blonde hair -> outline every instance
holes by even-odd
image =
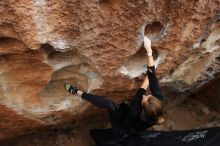
[[[163,106],[161,101],[155,97],[151,95],[148,100],[148,102],[144,102],[142,105],[144,112],[145,119],[149,117],[154,117],[157,121],[159,118],[159,117],[163,116]]]

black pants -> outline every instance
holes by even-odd
[[[118,109],[119,106],[114,103],[113,101],[109,100],[102,96],[96,96],[91,94],[85,93],[83,93],[82,96],[83,99],[85,99],[94,105],[98,107],[106,109],[108,111],[109,117],[111,124],[111,125],[113,129],[117,129],[117,132],[115,133],[120,133],[120,129],[122,128],[114,128],[116,127],[120,127],[119,124],[120,124],[120,120],[121,116],[119,110],[118,111],[119,107]]]
[[[117,146],[117,144],[121,143],[121,142],[123,139],[124,133],[120,132],[120,130],[116,130],[113,128],[109,128],[111,129],[94,129],[90,130],[90,134],[96,144],[96,146]],[[118,128],[117,124],[119,123],[113,124],[116,122],[111,122],[117,120],[116,118],[115,120],[115,115],[117,115],[118,109],[117,105],[112,101],[107,99],[104,98],[106,97],[100,96],[96,96],[91,94],[85,93],[83,93],[82,96],[83,99],[85,99],[90,102],[94,105],[101,108],[105,108],[108,112],[112,127],[116,127],[113,125],[116,125]]]
[[[105,99],[105,97],[101,96],[97,96],[87,93],[84,92],[82,95],[82,98],[85,99],[94,105],[98,107],[107,109],[109,112],[115,111],[116,109],[116,105],[113,101]]]

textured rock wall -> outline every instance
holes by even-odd
[[[220,70],[220,59],[219,61],[220,55],[220,48],[219,44],[220,34],[220,22],[219,24],[220,16],[220,12],[218,12],[215,17],[211,20],[209,25],[210,29],[206,29],[203,35],[200,39],[201,41],[196,43],[193,47],[193,50],[197,49],[197,51],[195,51],[190,55],[186,61],[185,61],[180,65],[178,67],[172,74],[172,75],[167,78],[164,78],[163,81],[167,82],[165,81],[171,82],[171,86],[175,88],[177,90],[181,92],[188,91],[186,90],[196,91],[201,87],[210,81],[216,78]]]
[[[142,41],[144,33],[152,38],[158,74],[162,79],[163,83],[170,86],[171,85],[180,91],[192,90],[196,86],[200,86],[209,81],[209,79],[214,78],[214,74],[219,71],[219,10],[220,0],[210,0],[206,1],[200,0],[183,1],[179,0],[49,0],[5,0],[0,2],[0,89],[0,94],[1,110],[6,107],[10,110],[14,119],[20,117],[26,120],[7,120],[10,114],[0,114],[2,120],[0,128],[7,130],[7,134],[2,132],[0,139],[3,139],[28,132],[37,127],[44,127],[50,125],[63,123],[84,118],[96,110],[91,108],[89,104],[69,94],[63,90],[63,83],[67,81],[72,82],[84,90],[98,94],[104,94],[110,98],[119,101],[132,95],[134,90],[138,87],[142,79],[141,75],[146,69],[144,51],[142,47]],[[35,122],[33,127],[28,126],[31,121]],[[21,128],[20,124],[25,126]]]
[[[220,100],[220,89],[219,91],[220,85],[220,78],[219,76],[213,81],[212,81],[205,86],[198,90],[195,94],[196,97],[214,109],[219,112],[220,110],[219,104]]]

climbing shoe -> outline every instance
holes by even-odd
[[[64,88],[71,93],[75,95],[77,95],[77,91],[80,90],[76,87],[75,87],[68,83],[64,83]]]

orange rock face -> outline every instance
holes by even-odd
[[[0,129],[5,129],[8,133],[0,132],[0,139],[5,139],[16,135],[12,128],[22,124],[17,130],[17,134],[23,134],[38,127],[42,127],[46,125],[52,125],[79,119],[84,118],[85,113],[88,114],[89,104],[76,97],[71,95],[63,89],[63,82],[70,82],[75,84],[82,89],[86,91],[98,94],[104,94],[110,98],[120,101],[131,94],[139,85],[142,79],[141,76],[146,70],[145,57],[145,51],[142,47],[143,35],[148,35],[152,40],[158,74],[164,83],[171,86],[180,91],[192,90],[196,86],[200,87],[214,77],[215,73],[219,72],[219,49],[220,29],[219,25],[220,15],[219,10],[220,0],[201,1],[139,0],[71,0],[32,0],[28,1],[22,0],[9,0],[0,2],[0,99],[0,112],[6,107],[10,110],[0,113],[0,117],[9,117],[12,111],[14,119],[21,118],[25,120],[8,120],[1,122]],[[28,126],[33,122],[33,126]]]

